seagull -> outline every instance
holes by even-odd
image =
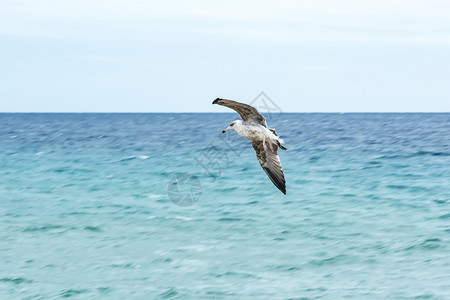
[[[252,106],[232,100],[217,98],[211,103],[228,107],[236,111],[242,119],[233,121],[229,125],[222,133],[232,130],[234,130],[241,136],[252,141],[252,145],[256,153],[257,158],[262,168],[276,187],[284,194],[286,194],[286,189],[285,180],[280,160],[278,154],[278,148],[288,150],[281,144],[285,142],[279,137],[274,129],[268,127],[265,118]]]

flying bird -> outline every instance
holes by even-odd
[[[226,129],[222,131],[224,133],[231,130],[234,130],[241,136],[252,141],[252,145],[256,153],[257,158],[261,166],[276,187],[284,194],[286,194],[286,187],[285,180],[280,160],[278,154],[278,148],[288,150],[281,144],[285,142],[279,137],[274,129],[268,127],[265,118],[253,107],[249,105],[235,101],[218,98],[211,103],[228,107],[236,111],[243,120],[236,120],[230,123]]]

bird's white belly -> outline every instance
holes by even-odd
[[[257,141],[261,141],[265,138],[270,140],[270,134],[271,132],[266,128],[259,126],[247,126],[244,128],[239,132],[238,132],[241,136],[250,140]]]

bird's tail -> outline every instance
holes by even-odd
[[[281,139],[279,139],[277,140],[277,144],[282,150],[286,150],[288,149],[281,144],[285,142]]]

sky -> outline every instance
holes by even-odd
[[[0,0],[0,112],[229,112],[226,108],[211,105],[212,100],[218,97],[250,103],[263,91],[283,112],[450,112],[450,0],[380,0],[250,1],[244,0],[232,1],[66,0]]]

